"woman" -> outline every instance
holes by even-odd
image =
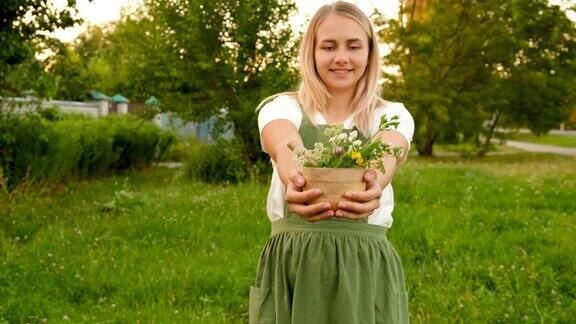
[[[392,223],[393,193],[390,183],[397,167],[405,162],[414,130],[413,118],[402,104],[383,101],[379,95],[378,77],[380,72],[380,60],[376,35],[367,17],[354,5],[342,1],[320,8],[312,19],[300,46],[299,58],[301,81],[297,92],[279,94],[267,99],[259,106],[258,122],[261,135],[262,149],[270,155],[274,170],[267,202],[267,211],[272,224],[272,234],[261,255],[255,285],[250,288],[250,323],[408,323],[408,300],[401,261],[396,251],[385,236]],[[309,148],[316,142],[321,141],[322,128],[341,122],[346,130],[356,130],[366,138],[376,134],[393,147],[401,146],[404,153],[398,158],[391,156],[385,158],[386,174],[370,168],[364,175],[367,185],[366,191],[346,193],[349,202],[341,202],[334,212],[327,203],[308,203],[322,193],[317,189],[303,191],[305,180],[300,169],[295,165],[292,152],[286,144],[294,140]],[[400,123],[396,130],[377,130],[381,115],[398,115]],[[365,222],[347,222],[348,218]]]

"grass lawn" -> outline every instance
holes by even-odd
[[[538,144],[557,146],[571,148],[576,148],[576,136],[558,135],[547,134],[539,136],[527,133],[514,133],[510,139],[513,140],[521,141]]]
[[[248,291],[256,273],[258,257],[269,234],[269,225],[264,208],[268,185],[255,183],[221,186],[185,182],[177,178],[177,171],[163,168],[152,168],[97,180],[77,182],[46,189],[36,189],[0,200],[0,322],[125,322],[242,323],[247,321]],[[393,226],[387,235],[400,254],[406,273],[412,323],[522,322],[567,323],[576,318],[576,270],[574,254],[576,247],[576,164],[574,158],[522,153],[481,159],[452,157],[438,158],[412,158],[397,171],[394,183],[396,206]]]
[[[470,156],[472,155],[476,155],[476,149],[473,144],[467,143],[462,143],[460,144],[434,144],[433,150],[433,154],[440,156],[447,154],[466,155]],[[494,150],[489,152],[488,154],[497,153],[495,154],[504,153],[516,153],[525,152],[525,151],[512,147],[504,145],[505,144],[494,143]],[[410,152],[413,156],[419,154],[414,143],[410,148]]]

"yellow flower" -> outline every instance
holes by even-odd
[[[351,158],[355,160],[357,165],[359,166],[363,166],[364,161],[362,156],[360,152],[356,151],[351,151]]]

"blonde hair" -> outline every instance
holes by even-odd
[[[268,97],[258,106],[257,110],[274,98],[282,94],[288,95],[297,100],[308,117],[313,122],[312,116],[317,112],[326,113],[327,105],[331,95],[315,69],[315,59],[314,55],[316,34],[319,25],[331,14],[337,14],[356,21],[366,33],[369,44],[369,50],[367,66],[363,75],[357,83],[352,103],[354,110],[352,114],[357,128],[365,135],[369,135],[369,117],[376,108],[384,102],[380,95],[380,88],[378,84],[378,79],[380,72],[380,58],[377,38],[371,23],[366,15],[356,6],[350,3],[340,1],[321,7],[312,18],[300,44],[298,60],[301,80],[297,92],[287,92]]]

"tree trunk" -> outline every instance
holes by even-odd
[[[242,153],[243,159],[247,169],[251,167],[253,158],[252,153],[250,149],[253,144],[250,137],[250,132],[244,127],[240,127],[241,122],[235,120],[233,121],[234,127],[234,133],[236,138],[242,145]]]
[[[436,134],[431,130],[432,128],[430,121],[430,119],[426,118],[426,137],[423,144],[418,146],[418,155],[421,156],[432,156],[432,150],[434,146],[434,141],[436,138]]]
[[[498,109],[496,109],[491,120],[489,126],[488,124],[488,129],[485,140],[477,154],[478,157],[484,157],[488,151],[489,150],[489,146],[494,133],[494,130],[497,124],[499,118],[500,112]]]
[[[418,149],[419,156],[429,156],[429,157],[433,155],[433,148],[434,140],[435,140],[434,136],[427,134],[426,139],[422,146],[419,146]]]

